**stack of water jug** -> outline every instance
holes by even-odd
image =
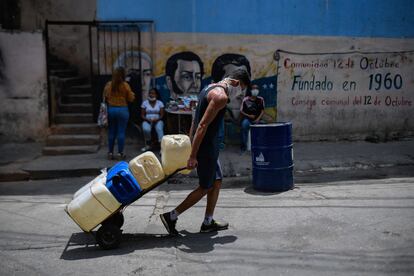
[[[167,135],[163,137],[161,144],[161,164],[153,152],[146,152],[134,158],[128,163],[124,161],[119,162],[107,172],[105,171],[100,175],[77,191],[74,195],[72,200],[66,207],[66,211],[69,215],[79,226],[84,232],[89,232],[122,207],[127,205],[138,199],[143,193],[148,191],[164,181],[168,176],[173,174],[178,170],[186,167],[187,160],[191,152],[191,143],[189,137],[185,135]],[[179,173],[189,173],[189,171],[185,170]]]

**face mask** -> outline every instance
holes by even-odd
[[[242,89],[241,89],[240,85],[239,85],[235,87],[231,85],[229,85],[229,94],[232,95],[238,95],[242,93]]]
[[[254,96],[258,96],[259,92],[259,90],[258,89],[255,89],[251,90],[251,95]]]
[[[228,78],[223,79],[225,80],[228,88],[228,94],[231,95],[237,95],[242,93],[242,89],[241,88],[239,83],[239,85],[235,87],[230,84],[228,83],[230,83],[230,79]]]
[[[156,101],[156,97],[148,97],[148,100],[152,102],[155,101]]]

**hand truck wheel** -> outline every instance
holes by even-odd
[[[113,224],[103,224],[98,230],[96,234],[96,240],[98,244],[101,248],[106,250],[109,249],[114,249],[118,247],[121,241],[122,232],[120,228]]]
[[[113,215],[107,219],[102,223],[102,225],[111,224],[118,226],[118,228],[122,228],[122,227],[124,223],[124,217],[122,212],[117,212],[117,213]]]

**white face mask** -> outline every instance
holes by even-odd
[[[254,89],[252,90],[251,91],[251,95],[256,97],[257,95],[258,97],[259,91],[258,89]]]
[[[237,95],[242,93],[242,89],[240,85],[240,84],[237,86],[232,86],[230,83],[230,79],[228,78],[223,79],[225,80],[228,88],[228,94],[231,95]]]
[[[155,101],[156,101],[156,97],[148,97],[148,100],[152,102]]]

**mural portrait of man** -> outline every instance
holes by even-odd
[[[216,58],[212,66],[212,70],[211,74],[213,82],[218,82],[231,73],[238,69],[245,69],[251,78],[251,69],[250,64],[246,57],[242,55],[238,54],[230,53],[226,53]],[[240,112],[240,108],[243,98],[245,95],[242,93],[237,95],[230,95],[230,103],[226,106],[230,109],[235,120],[239,119]]]
[[[203,62],[201,60],[199,56],[194,53],[189,51],[180,52],[173,55],[167,60],[166,65],[166,80],[167,86],[170,91],[170,97],[174,99],[180,96],[187,96],[193,94],[197,95],[200,91],[201,87],[201,82],[204,72]]]
[[[139,70],[140,66],[139,62],[141,61],[141,65],[142,71],[141,79],[142,99],[144,100],[148,97],[148,93],[151,87],[152,75],[152,61],[150,57],[147,53],[143,52],[135,51],[128,51],[119,55],[119,56],[113,65],[113,68],[122,67],[125,69],[127,76],[131,74],[135,73],[139,74]]]

